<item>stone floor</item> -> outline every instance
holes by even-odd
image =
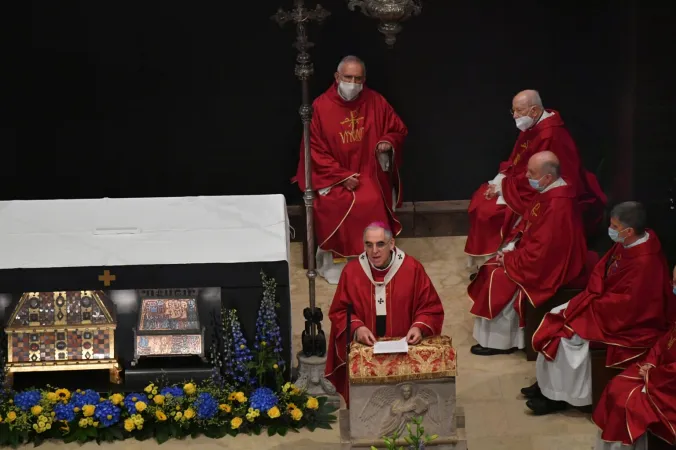
[[[446,315],[444,333],[451,336],[458,351],[458,405],[464,407],[469,450],[476,450],[589,450],[593,447],[596,430],[588,415],[577,412],[569,412],[542,417],[531,416],[518,390],[534,382],[535,363],[526,362],[524,353],[487,357],[476,357],[468,351],[475,342],[472,337],[473,320],[468,311],[470,302],[466,295],[467,275],[464,269],[464,237],[402,238],[397,245],[423,263],[443,301]],[[197,448],[203,450],[231,448],[241,450],[253,449],[286,450],[306,448],[314,450],[341,450],[338,427],[334,430],[321,430],[271,438],[264,436],[243,436],[214,440],[201,437],[195,440],[170,441],[162,445],[162,449]],[[307,304],[307,281],[302,265],[301,244],[294,243],[291,247],[292,256],[291,283],[293,309],[294,347],[300,349],[300,332],[303,328],[302,310]],[[317,284],[317,304],[327,313],[335,288],[320,280]],[[114,445],[129,450],[139,450],[157,446],[154,442],[125,441]],[[75,443],[70,445],[47,443],[42,445],[46,450],[81,447]],[[91,443],[84,446],[92,450],[98,446]],[[325,327],[330,326],[325,319]]]

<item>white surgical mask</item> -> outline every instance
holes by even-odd
[[[522,116],[515,119],[516,126],[519,130],[524,131],[528,130],[532,127],[534,123],[534,119],[529,116]]]
[[[352,83],[343,81],[340,81],[338,89],[340,93],[346,100],[350,101],[356,98],[363,89],[363,84]]]

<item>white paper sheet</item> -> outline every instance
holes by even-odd
[[[375,343],[374,348],[374,354],[381,354],[404,353],[408,353],[408,344],[405,337],[400,340],[394,341],[380,341]]]

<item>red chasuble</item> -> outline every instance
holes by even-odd
[[[494,257],[481,266],[476,278],[468,285],[468,294],[474,303],[470,312],[476,316],[491,320],[498,315],[511,301],[514,294],[518,292],[514,305],[520,317],[520,327],[525,326],[523,303],[525,297],[536,308],[553,296],[558,289],[583,275],[585,265],[587,249],[582,222],[576,201],[574,188],[568,184],[537,194],[518,225],[510,231],[505,242],[511,242],[515,237],[520,237],[515,250],[504,253],[504,267],[498,266]]]
[[[648,353],[644,361],[633,365],[612,380],[606,388],[592,417],[593,421],[602,431],[602,440],[612,442],[621,442],[627,445],[632,444],[648,430],[657,436],[673,445],[676,445],[676,324],[672,329],[664,335]],[[652,366],[645,377],[639,376],[639,367],[645,364]]]
[[[606,365],[610,367],[625,367],[634,360],[645,354],[669,328],[668,315],[672,299],[671,275],[658,238],[653,231],[648,230],[649,238],[644,243],[628,248],[617,242],[594,268],[585,290],[569,301],[566,309],[557,314],[547,313],[533,337],[533,348],[551,361],[555,359],[561,338],[570,338],[575,334],[586,340],[608,345]]]
[[[531,202],[535,194],[526,177],[528,159],[537,152],[549,150],[556,154],[560,162],[561,173],[575,189],[576,195],[582,214],[587,234],[596,231],[603,218],[603,212],[607,199],[594,175],[584,168],[580,159],[578,150],[559,113],[553,110],[546,110],[554,115],[543,120],[532,128],[519,134],[509,159],[500,164],[499,172],[507,176],[502,181],[502,194],[508,206],[496,204],[496,198],[487,199],[483,196],[489,184],[485,183],[473,194],[468,210],[470,225],[465,251],[470,256],[486,256],[495,253],[504,241],[500,231],[506,221],[509,229],[519,215],[523,215],[526,208]]]
[[[312,163],[312,187],[315,191],[331,188],[327,195],[317,194],[314,201],[314,226],[319,247],[338,256],[358,256],[363,250],[362,233],[366,226],[376,220],[388,223],[396,236],[402,228],[393,211],[393,186],[397,192],[396,207],[401,205],[401,184],[398,171],[402,161],[402,144],[408,132],[406,127],[383,96],[365,86],[358,98],[348,102],[340,97],[335,84],[313,102],[313,115],[310,132]],[[379,164],[376,148],[379,142],[389,142],[394,150],[394,165],[386,173]],[[301,191],[305,190],[305,167],[303,143],[301,143],[300,158],[296,177],[291,181],[297,181]],[[355,191],[349,191],[341,184],[348,178],[359,172],[359,185]]]
[[[439,335],[442,329],[444,314],[443,305],[433,285],[421,263],[396,248],[392,264],[385,276],[374,279],[374,272],[365,253],[348,263],[343,270],[329,313],[331,329],[327,354],[326,375],[349,405],[348,391],[346,387],[346,351],[347,305],[351,303],[353,307],[350,327],[352,336],[358,327],[365,326],[377,337],[405,337],[412,326],[419,327],[424,336]],[[380,317],[385,322],[385,329],[382,336],[377,336],[376,329]]]

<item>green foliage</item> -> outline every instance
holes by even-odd
[[[418,417],[413,417],[406,425],[408,435],[404,437],[404,441],[408,444],[407,446],[409,450],[424,450],[425,446],[430,442],[437,439],[439,435],[426,435],[422,424],[423,420],[422,416]],[[386,450],[404,450],[404,447],[400,445],[398,447],[397,442],[400,439],[401,435],[398,431],[391,434],[393,435],[383,437],[383,441]],[[372,446],[370,450],[378,450],[376,447]],[[415,432],[413,429],[415,426]]]

